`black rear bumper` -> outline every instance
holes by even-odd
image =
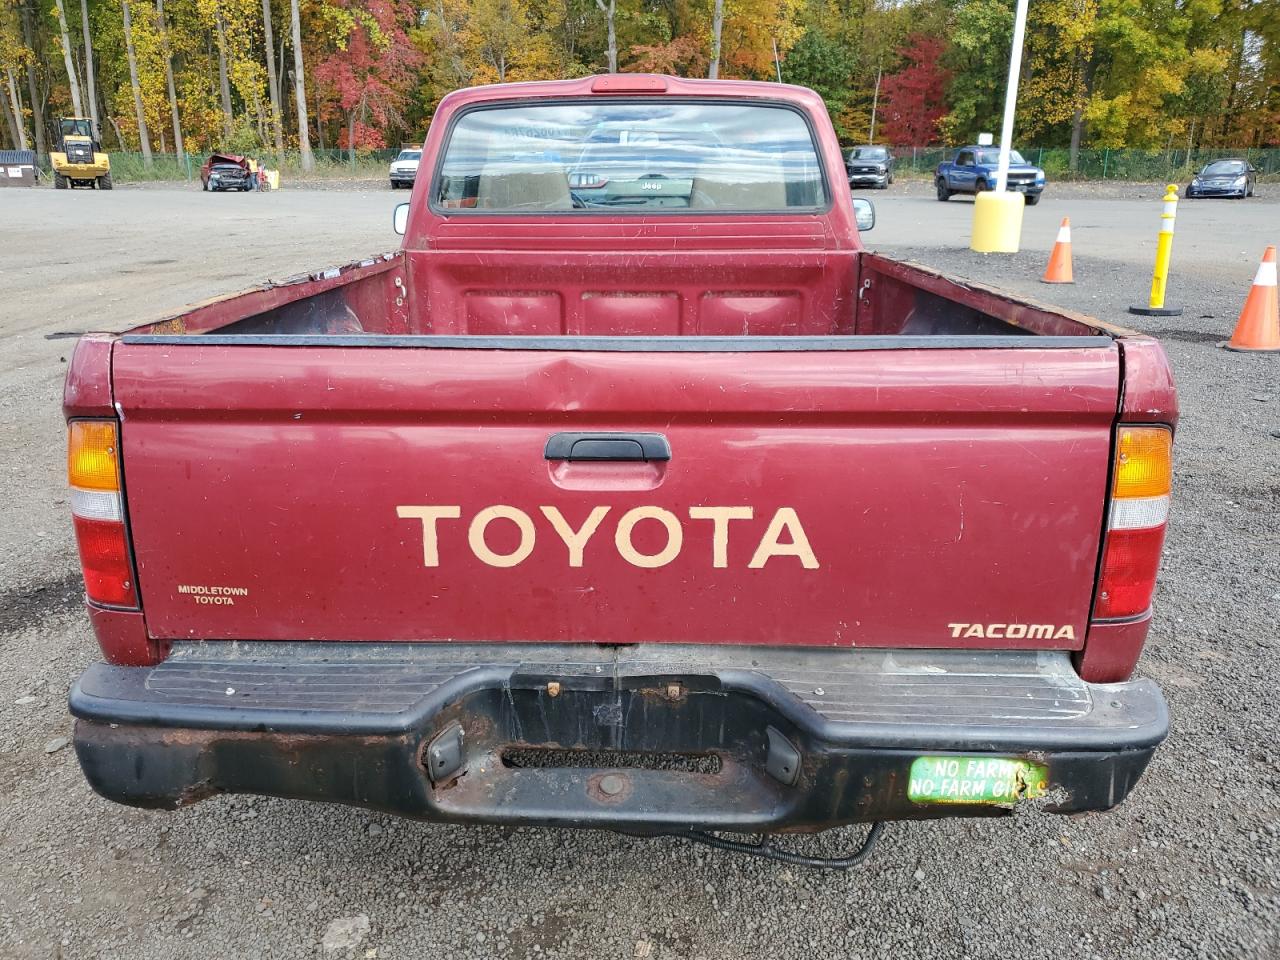
[[[177,643],[169,660],[153,669],[93,665],[71,691],[77,755],[93,788],[110,799],[139,806],[176,807],[225,791],[339,802],[433,820],[612,828],[636,832],[812,830],[851,822],[999,813],[1023,801],[1011,793],[1003,802],[912,800],[912,765],[921,757],[1010,758],[1045,773],[1044,793],[1034,801],[1055,812],[1109,809],[1133,788],[1169,727],[1165,701],[1151,681],[1091,686],[1075,676],[1066,653],[806,650],[773,648],[385,645],[321,643]]]

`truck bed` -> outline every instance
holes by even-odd
[[[853,336],[942,337],[1116,337],[1133,333],[1069,311],[1019,299],[980,284],[956,280],[922,266],[860,251],[772,251],[709,256],[653,251],[627,254],[578,251],[563,255],[551,269],[534,250],[393,252],[213,300],[133,328],[130,337],[153,336],[479,336],[503,338],[515,349],[524,337],[826,337]]]

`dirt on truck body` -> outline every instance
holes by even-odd
[[[209,302],[127,333],[83,338],[68,371],[69,471],[90,613],[105,656],[73,688],[77,754],[94,789],[119,802],[171,808],[222,791],[340,801],[427,819],[590,827],[703,836],[707,830],[773,833],[872,821],[1002,813],[1027,800],[1059,812],[1108,809],[1128,795],[1168,730],[1166,704],[1152,681],[1130,679],[1146,634],[1167,513],[1175,398],[1168,365],[1155,340],[864,251],[858,230],[875,222],[870,203],[850,199],[835,133],[815,93],[778,84],[616,76],[470,89],[445,98],[432,125],[397,252]]]

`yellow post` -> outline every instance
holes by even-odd
[[[1144,306],[1131,306],[1128,311],[1136,315],[1156,316],[1176,316],[1182,314],[1183,309],[1177,306],[1169,307],[1165,306],[1165,299],[1174,233],[1178,195],[1177,185],[1169,184],[1163,198],[1161,230],[1158,236],[1157,251],[1148,304]]]
[[[1019,249],[1025,199],[1021,192],[996,190],[980,192],[975,197],[970,250],[982,253],[1017,253]]]

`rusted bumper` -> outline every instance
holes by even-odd
[[[991,757],[1025,761],[1048,774],[1040,804],[1056,812],[1107,809],[1126,797],[1167,732],[1168,714],[1158,689],[1148,681],[1092,686],[1077,679],[1065,654],[782,650],[754,648],[496,646],[222,643],[180,644],[158,668],[92,666],[71,691],[77,755],[92,786],[109,799],[140,806],[173,808],[225,791],[347,803],[425,819],[669,832],[696,829],[756,831],[812,830],[851,822],[1000,813],[1022,801],[1015,794],[1003,802],[921,802],[908,796],[912,767],[921,757]]]

